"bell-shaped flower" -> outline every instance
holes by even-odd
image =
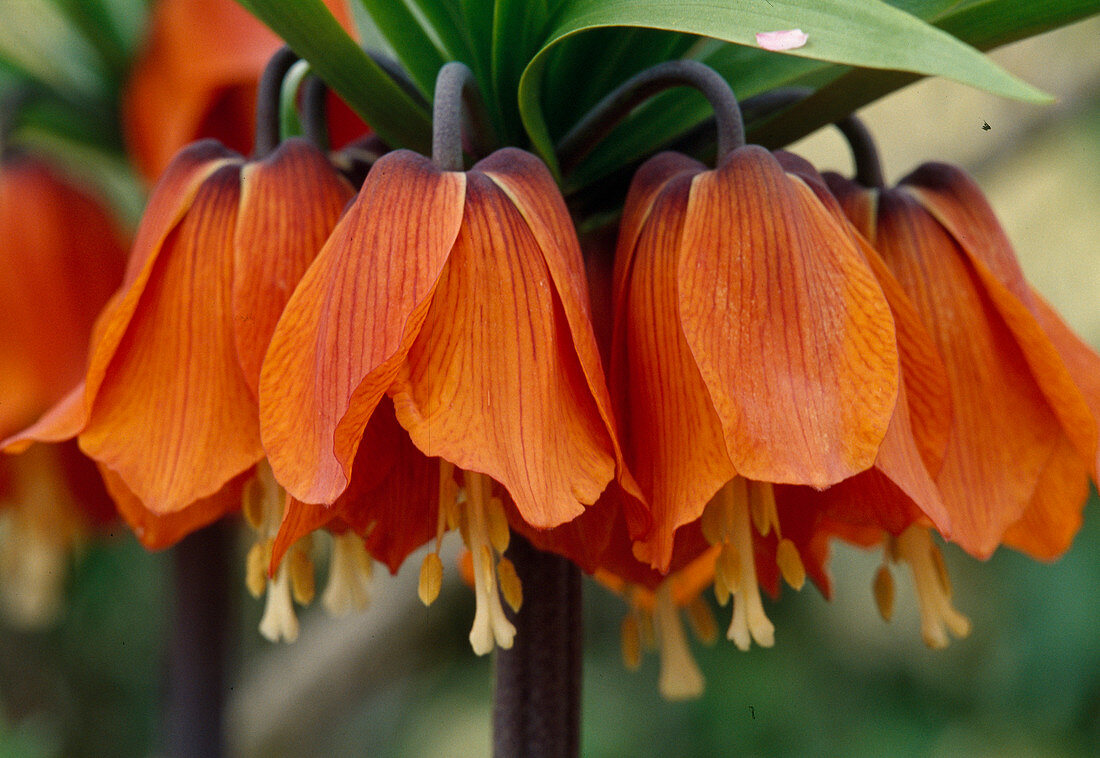
[[[319,249],[353,192],[319,152],[302,141],[289,141],[264,160],[250,163],[210,140],[189,146],[176,157],[153,193],[137,234],[123,283],[95,322],[84,380],[35,425],[2,443],[9,450],[23,449],[33,441],[53,441],[77,437],[82,450],[99,464],[109,490],[142,542],[151,548],[164,547],[239,506],[242,486],[264,454],[260,444],[256,392],[260,362],[273,326],[295,283]]]
[[[1049,305],[1027,284],[1007,238],[976,184],[960,170],[943,164],[926,164],[908,176],[893,190],[864,189],[836,176],[826,177],[853,223],[879,252],[917,310],[944,363],[951,397],[951,428],[940,468],[931,469],[951,519],[950,538],[977,557],[988,557],[1001,542],[1039,557],[1053,558],[1066,549],[1080,525],[1080,514],[1087,492],[1087,478],[1097,467],[1097,413],[1100,409],[1100,358],[1070,331]]]
[[[707,503],[727,500],[736,504],[726,544],[748,544],[749,533],[740,534],[747,499],[715,497],[725,488],[744,489],[734,479],[751,480],[751,489],[782,483],[826,488],[872,466],[893,414],[898,394],[898,356],[893,321],[887,299],[852,237],[801,178],[787,173],[768,151],[752,146],[732,150],[714,171],[675,153],[655,156],[638,171],[626,201],[616,261],[615,323],[610,374],[629,465],[653,510],[654,533],[637,551],[659,570],[668,566],[676,529],[702,517]]]
[[[101,203],[37,157],[16,152],[0,162],[0,267],[6,273],[0,277],[0,437],[12,434],[33,421],[78,382],[84,367],[88,338],[97,313],[120,282],[125,261],[125,237],[109,212]],[[0,599],[11,620],[34,626],[51,620],[58,610],[72,549],[93,527],[109,522],[115,512],[93,467],[79,452],[74,443],[45,446],[17,457],[0,456]]]
[[[507,522],[498,485],[514,502],[518,518],[534,528],[549,529],[580,516],[616,475],[630,486],[614,435],[609,401],[590,320],[582,259],[569,214],[548,170],[533,155],[506,148],[477,163],[469,172],[446,171],[408,150],[390,153],[376,162],[357,198],[292,297],[276,329],[263,366],[260,385],[262,436],[276,477],[294,497],[307,503],[333,504],[363,476],[382,481],[374,461],[386,462],[385,448],[398,449],[404,433],[424,456],[438,460],[438,503],[420,501],[404,519],[398,510],[389,521],[393,529],[421,530],[425,517],[435,513],[437,532],[458,527],[472,553],[479,602],[472,642],[479,653],[511,642],[510,626],[500,608],[494,566],[507,544]],[[636,535],[648,526],[642,503],[632,499],[629,512]],[[389,395],[401,433],[378,417],[390,413],[382,398]],[[365,498],[361,514],[343,520],[378,521]],[[429,558],[425,582],[430,591],[439,568]],[[416,540],[389,537],[406,546]]]

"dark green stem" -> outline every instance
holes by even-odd
[[[886,185],[879,155],[872,136],[864,123],[853,114],[849,115],[835,123],[848,142],[852,153],[855,167],[855,182],[867,188],[885,189]]]
[[[465,132],[473,146],[474,153],[479,156],[487,155],[491,148],[491,130],[480,95],[477,89],[475,77],[469,68],[460,62],[450,62],[442,67],[437,76],[434,96],[432,160],[440,168],[450,171],[464,171],[462,134]],[[464,129],[464,121],[468,122],[468,127]]]
[[[330,143],[328,131],[328,110],[327,105],[328,87],[320,78],[311,74],[302,85],[301,98],[301,112],[300,117],[302,126],[303,136],[322,151],[327,151],[330,147]]]
[[[574,167],[631,112],[644,101],[665,90],[678,86],[692,87],[700,91],[711,104],[716,119],[719,157],[744,144],[744,130],[736,98],[726,81],[715,71],[702,63],[690,60],[677,60],[658,64],[634,76],[602,100],[562,138],[557,147],[562,172],[567,172]]]
[[[512,617],[517,631],[512,649],[497,651],[495,661],[495,695],[493,719],[493,746],[495,758],[574,758],[579,754],[582,639],[581,579],[578,567],[566,558],[538,550],[520,536],[513,533],[507,555],[515,566],[523,587],[524,600],[520,611]]]
[[[284,46],[273,55],[263,71],[257,91],[257,104],[253,158],[257,160],[263,159],[276,149],[280,142],[282,83],[288,71],[300,58],[288,47]]]

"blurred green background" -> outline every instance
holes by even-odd
[[[813,588],[785,595],[767,609],[777,629],[775,649],[739,653],[729,642],[695,649],[708,685],[702,700],[667,704],[658,696],[656,656],[632,674],[619,661],[619,630],[624,607],[617,597],[587,582],[582,753],[587,756],[1091,756],[1100,754],[1100,610],[1092,591],[1100,582],[1100,504],[1093,495],[1082,530],[1068,556],[1049,566],[1003,550],[983,564],[947,547],[957,607],[974,622],[972,636],[936,653],[920,641],[915,602],[907,577],[898,571],[898,611],[889,625],[877,616],[869,587],[880,557],[852,549],[838,549],[832,564],[837,597],[827,604]],[[242,593],[236,608],[228,735],[234,756],[479,756],[489,754],[491,660],[474,657],[465,641],[473,614],[473,594],[452,579],[439,603],[426,610],[415,599],[417,555],[396,579],[378,576],[373,606],[363,615],[334,621],[315,608],[304,612],[302,637],[292,646],[267,644],[255,631],[262,605]],[[877,103],[863,114],[880,141],[889,180],[895,180],[926,158],[961,163],[975,174],[997,209],[1033,282],[1091,344],[1100,345],[1100,71],[1095,50],[1100,18],[1003,49],[995,55],[1007,68],[1060,97],[1058,105],[1043,107],[1006,102],[942,80],[920,83]],[[67,613],[55,629],[33,633],[0,627],[0,757],[155,756],[162,747],[158,716],[164,685],[163,655],[170,609],[168,555],[148,555],[128,535],[89,546],[74,567]],[[848,168],[839,137],[822,133],[795,147],[822,168]],[[730,611],[716,609],[723,629]]]

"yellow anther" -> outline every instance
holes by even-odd
[[[490,541],[494,549],[499,553],[503,553],[507,550],[510,540],[510,530],[501,499],[495,496],[490,498],[486,512]]]
[[[716,562],[716,576],[726,589],[728,594],[734,594],[739,592],[742,566],[742,562],[737,549],[734,545],[727,544],[722,547]]]
[[[440,556],[436,553],[432,552],[425,557],[420,570],[418,586],[418,595],[422,603],[426,606],[430,606],[438,597],[441,591],[443,575],[443,568]]]
[[[642,643],[640,627],[637,616],[633,613],[629,613],[624,617],[621,627],[621,649],[624,665],[631,670],[637,670],[641,664]]]
[[[798,550],[791,540],[785,538],[780,540],[777,547],[776,562],[785,581],[795,590],[800,590],[804,584],[806,577],[806,572]]]
[[[895,583],[891,571],[884,563],[877,571],[873,583],[873,591],[876,604],[880,614],[885,621],[889,622],[893,615],[895,599]]]
[[[779,521],[773,486],[769,483],[748,481],[748,496],[753,523],[757,532],[762,536],[766,536],[774,526],[778,534]]]
[[[691,628],[695,637],[705,644],[713,644],[718,638],[718,626],[710,607],[702,598],[697,596],[690,601],[684,608]]]
[[[250,594],[257,599],[262,596],[267,585],[267,572],[270,562],[271,549],[270,541],[256,542],[249,549],[246,559],[246,586]]]
[[[292,548],[287,559],[289,564],[288,568],[294,600],[301,605],[310,605],[315,595],[315,576],[313,562],[306,548],[300,544]]]
[[[258,476],[247,481],[242,494],[242,513],[247,523],[256,531],[262,530],[264,525],[264,514],[265,492]]]
[[[506,603],[516,612],[520,610],[523,600],[522,585],[513,563],[508,558],[501,558],[497,565],[497,579],[500,586],[501,593]]]

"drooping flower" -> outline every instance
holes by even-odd
[[[124,126],[130,154],[141,173],[149,180],[156,180],[181,148],[201,138],[214,138],[231,149],[246,154],[252,150],[257,83],[268,60],[283,44],[279,38],[234,0],[158,0],[153,5],[146,40],[129,79],[124,97]],[[350,13],[344,0],[325,0],[325,4],[347,30],[353,28]]]
[[[958,169],[941,164],[925,164],[889,190],[863,189],[833,174],[826,177],[856,227],[871,241],[909,296],[936,345],[947,371],[952,407],[950,435],[935,480],[952,520],[951,538],[976,557],[987,558],[1000,543],[1011,545],[1040,558],[1054,558],[1066,549],[1079,527],[1089,474],[1097,476],[1097,413],[1100,409],[1100,358],[1069,330],[1053,310],[1027,284],[1007,238],[976,184]]]
[[[372,458],[361,451],[378,424],[377,438],[395,450],[400,443],[390,435],[406,435],[423,456],[438,460],[438,501],[409,504],[409,519],[394,519],[394,529],[422,529],[425,516],[436,515],[435,529],[458,528],[473,556],[479,609],[472,641],[477,652],[510,645],[512,631],[500,607],[496,585],[508,531],[497,482],[515,503],[517,516],[534,528],[550,528],[580,516],[616,475],[624,477],[589,315],[581,256],[569,216],[548,170],[533,155],[507,148],[481,161],[468,172],[445,171],[407,150],[391,153],[375,163],[359,195],[290,300],[276,330],[263,367],[260,390],[263,439],[276,476],[294,497],[307,503],[332,504],[363,474],[377,480]],[[400,430],[378,420],[383,396],[390,396]],[[637,534],[645,530],[645,512],[636,501],[630,513]],[[375,517],[365,501],[358,519],[368,523]]]
[[[77,381],[83,369],[88,337],[97,313],[121,279],[125,256],[124,235],[105,207],[37,157],[16,153],[0,162],[0,266],[6,273],[0,280],[0,436],[11,434],[33,421]],[[46,447],[16,458],[0,456],[0,599],[12,619],[31,626],[46,623],[56,614],[73,547],[89,530],[110,520],[114,511],[93,466],[70,443]]]
[[[209,140],[184,149],[165,173],[151,198],[136,237],[124,281],[96,322],[83,381],[36,424],[2,443],[8,451],[19,451],[35,441],[54,441],[77,437],[82,450],[96,461],[120,510],[147,548],[161,548],[240,506],[241,491],[263,453],[259,440],[256,389],[260,360],[276,320],[293,287],[338,218],[352,192],[319,152],[299,140],[286,143],[263,161],[246,164],[240,156]]]
[[[649,539],[636,545],[637,556],[662,571],[668,568],[677,531],[701,518],[707,540],[722,547],[718,561],[732,570],[717,575],[720,594],[735,596],[734,618],[727,635],[746,648],[751,640],[771,645],[772,629],[759,602],[757,546],[772,531],[778,539],[773,561],[793,585],[800,586],[805,571],[796,549],[782,534],[772,487],[780,483],[826,488],[873,466],[898,398],[898,357],[893,322],[886,298],[851,236],[801,179],[788,173],[766,150],[751,146],[731,150],[713,171],[681,155],[666,153],[653,158],[636,173],[625,207],[616,260],[614,331],[610,375],[627,461],[652,509],[655,527]]]

